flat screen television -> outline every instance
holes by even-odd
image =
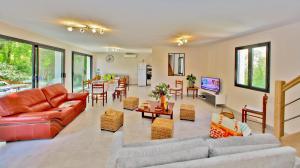
[[[220,78],[205,77],[201,77],[201,89],[212,91],[218,93],[220,92],[220,87],[221,89],[220,83],[221,85],[220,80]]]

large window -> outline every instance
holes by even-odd
[[[56,83],[63,83],[64,71],[64,50],[20,39],[0,35],[0,96],[10,93],[22,90],[33,88],[40,86],[45,86],[49,84]]]
[[[266,42],[268,43],[263,43],[252,45],[240,47],[235,48],[235,86],[246,88],[259,91],[268,92],[269,92],[270,70],[270,42]]]
[[[74,92],[78,92],[82,90],[82,81],[86,80],[90,80],[92,77],[92,56],[90,55],[76,52],[72,52],[72,91]]]
[[[43,87],[50,84],[59,83],[64,83],[64,50],[56,48],[45,46],[41,46],[37,48],[39,54],[38,61],[39,68],[38,71],[38,85],[39,87]]]

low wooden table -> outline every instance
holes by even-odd
[[[160,102],[156,101],[148,101],[145,103],[149,103],[149,108],[145,109],[144,107],[139,107],[135,110],[138,112],[142,113],[142,117],[145,118],[151,118],[153,123],[155,118],[160,116],[161,115],[165,115],[170,116],[170,119],[173,119],[173,110],[174,104],[173,102],[169,102],[168,105],[168,111],[165,110],[161,111],[156,111],[155,108],[156,107],[160,106]],[[152,115],[150,116],[146,116],[145,113],[149,113]]]
[[[195,86],[196,87],[187,87],[187,97],[189,95],[189,91],[192,91],[193,95],[193,100],[195,98],[195,94],[197,98],[198,96],[198,92],[199,88]]]

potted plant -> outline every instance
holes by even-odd
[[[166,103],[166,98],[170,99],[169,98],[171,97],[169,91],[169,85],[168,85],[165,83],[161,83],[156,86],[155,85],[154,91],[153,89],[149,95],[151,97],[156,98],[154,99],[159,100],[160,98],[161,107],[164,107]]]
[[[196,80],[196,77],[192,74],[189,75],[188,74],[186,79],[188,80],[188,87],[189,87],[193,88]]]

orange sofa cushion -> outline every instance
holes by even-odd
[[[51,105],[53,107],[57,107],[61,104],[67,100],[67,91],[65,87],[61,84],[55,84],[53,85],[52,85],[45,87],[41,89],[42,91],[46,97],[48,101]]]

